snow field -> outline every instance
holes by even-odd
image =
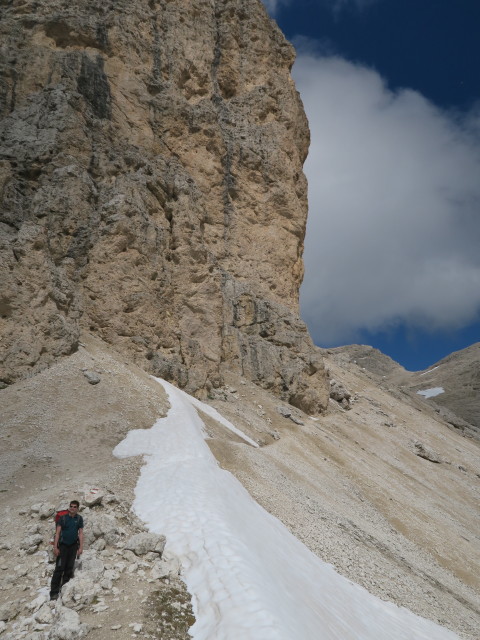
[[[150,530],[167,536],[167,548],[180,558],[184,578],[192,598],[196,622],[189,631],[195,640],[369,640],[454,640],[455,634],[404,609],[383,601],[339,575],[291,534],[283,524],[259,506],[232,474],[220,468],[205,441],[205,426],[195,408],[199,408],[242,437],[248,447],[257,445],[211,408],[164,381],[158,380],[168,394],[171,407],[166,417],[159,419],[151,429],[131,431],[113,452],[117,457],[144,455],[146,461],[137,484],[134,510],[146,523]]]

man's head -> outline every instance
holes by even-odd
[[[72,516],[78,513],[79,507],[80,506],[78,501],[76,500],[71,500],[69,504],[69,512]]]

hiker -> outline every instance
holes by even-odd
[[[51,601],[57,599],[62,586],[72,578],[73,574],[75,559],[81,555],[83,551],[83,518],[78,513],[80,503],[76,500],[71,500],[69,506],[68,513],[60,517],[56,526],[53,551],[56,557],[56,564],[51,583],[50,596]]]

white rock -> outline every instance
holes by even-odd
[[[100,514],[92,513],[84,518],[85,524],[85,530],[84,535],[86,544],[91,545],[100,538],[103,538],[106,544],[112,545],[116,544],[119,538],[119,530],[117,522],[114,516],[107,514]]]
[[[162,563],[168,567],[168,574],[172,577],[179,576],[181,569],[181,565],[180,561],[177,556],[172,553],[168,551],[162,555]]]
[[[16,616],[19,612],[21,608],[21,604],[19,600],[15,600],[6,603],[0,606],[0,621],[8,622],[8,621]]]
[[[93,488],[87,491],[86,491],[83,497],[83,502],[87,507],[91,507],[102,503],[105,493],[103,489],[97,488]]]
[[[49,606],[46,602],[34,615],[34,619],[38,622],[42,624],[51,624],[53,620],[53,615]]]
[[[151,551],[162,555],[166,542],[165,536],[152,533],[141,533],[133,536],[129,539],[125,546],[125,549],[133,551],[138,557]]]
[[[47,503],[42,503],[40,508],[39,515],[41,519],[47,519],[53,516],[55,512],[55,506],[51,504]]]
[[[48,640],[77,640],[84,637],[88,634],[89,629],[88,625],[80,623],[80,619],[77,612],[65,607],[61,607],[58,611],[51,630],[48,636]]]
[[[98,557],[93,550],[88,550],[83,553],[81,562],[82,566],[81,569],[83,574],[87,574],[92,580],[96,580],[100,578],[104,571],[105,567],[104,563]]]
[[[43,540],[43,536],[37,533],[30,535],[26,536],[20,545],[21,549],[25,550],[29,554],[33,554],[37,550],[38,546]]]
[[[106,547],[106,543],[104,539],[102,538],[98,538],[90,547],[98,551],[103,551]]]
[[[40,532],[40,525],[37,523],[36,523],[27,529],[27,533],[28,535],[32,535],[36,534]]]
[[[82,574],[72,579],[62,588],[61,595],[61,601],[66,606],[75,609],[80,609],[87,605],[91,604],[99,593],[101,588],[97,581],[86,575]]]
[[[32,601],[28,604],[27,603],[27,608],[32,611],[36,611],[42,607],[47,601],[48,599],[46,595],[44,594],[40,594]]]

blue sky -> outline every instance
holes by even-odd
[[[374,345],[411,370],[423,370],[446,355],[480,340],[480,81],[477,68],[480,57],[480,4],[479,0],[331,0],[272,0],[264,2],[289,40],[295,44],[298,53],[293,73],[309,119],[312,141],[305,171],[309,180],[309,218],[305,248],[306,273],[301,295],[302,314],[314,339],[321,346],[336,346],[355,342]]]

